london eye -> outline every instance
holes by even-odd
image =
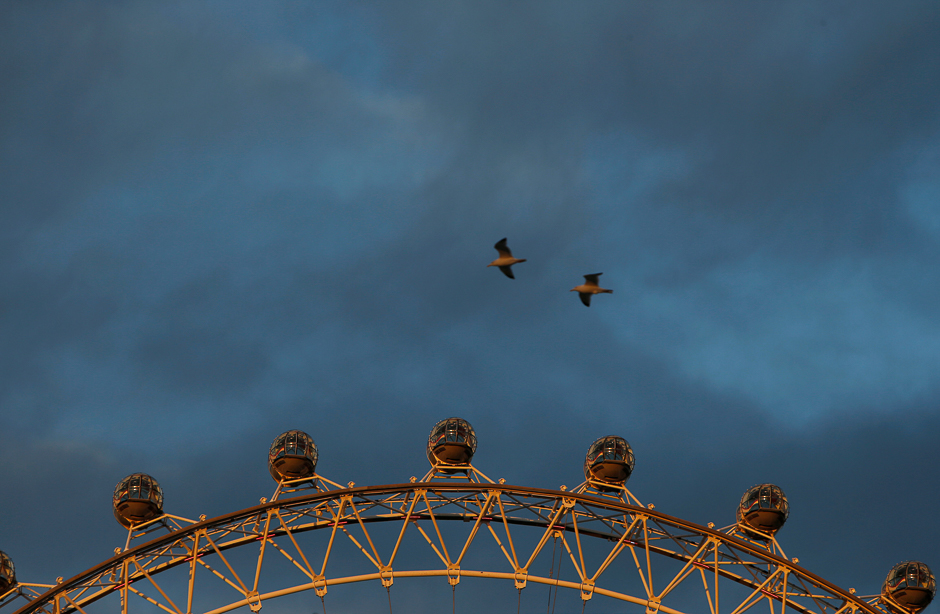
[[[575,487],[554,490],[514,485],[490,478],[472,464],[478,438],[471,425],[458,417],[439,421],[430,431],[426,451],[430,467],[422,477],[413,476],[394,484],[359,486],[351,482],[343,485],[317,473],[318,449],[310,434],[292,429],[275,438],[268,452],[268,469],[277,487],[254,506],[211,518],[186,519],[164,510],[162,486],[150,475],[135,473],[118,482],[112,499],[115,518],[127,530],[125,546],[114,549],[114,556],[67,580],[60,578],[53,584],[29,583],[17,577],[11,557],[0,552],[0,606],[5,614],[91,614],[95,612],[190,614],[220,614],[239,609],[257,612],[274,599],[304,598],[314,611],[348,611],[362,588],[385,593],[389,612],[408,603],[398,597],[410,583],[425,582],[447,603],[435,605],[434,611],[476,610],[482,593],[516,594],[504,610],[553,612],[559,602],[569,609],[677,614],[696,612],[735,614],[750,611],[817,613],[919,614],[937,592],[935,578],[925,563],[907,560],[891,567],[881,588],[863,596],[834,585],[786,555],[777,537],[791,511],[782,487],[762,483],[747,490],[735,508],[734,522],[724,527],[698,525],[643,504],[626,486],[637,462],[630,444],[620,436],[603,436],[589,445],[584,460],[584,481]]]

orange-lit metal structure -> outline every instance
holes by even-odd
[[[10,587],[0,599],[4,612],[20,614],[92,614],[99,611],[127,613],[141,610],[137,602],[170,614],[220,614],[245,607],[256,613],[270,599],[309,591],[326,601],[329,591],[349,584],[376,582],[386,589],[409,578],[438,577],[457,591],[462,579],[483,578],[512,584],[521,598],[528,586],[543,585],[573,590],[585,604],[596,597],[634,604],[649,614],[697,612],[736,614],[765,608],[772,612],[898,614],[919,612],[932,599],[936,584],[926,564],[905,562],[890,573],[884,593],[861,597],[810,572],[784,554],[772,532],[763,533],[746,524],[750,508],[761,510],[760,494],[766,491],[768,508],[777,490],[757,488],[757,505],[739,511],[739,522],[721,529],[703,526],[643,506],[623,486],[620,478],[634,469],[632,452],[621,437],[592,445],[585,463],[587,482],[569,491],[516,486],[493,481],[466,463],[449,454],[442,465],[435,451],[441,443],[433,430],[427,449],[433,468],[424,478],[398,484],[358,487],[351,483],[344,487],[314,474],[304,476],[305,489],[278,489],[271,501],[210,519],[157,518],[129,527],[128,545],[111,557],[68,580],[49,585],[43,594],[22,584]],[[554,562],[556,550],[574,572],[567,578],[544,573],[549,552]],[[198,594],[208,585],[225,585],[227,597],[194,607]],[[451,444],[469,448],[469,430]],[[909,599],[898,590],[909,586],[918,593]],[[336,561],[340,555],[349,563],[350,551],[356,570]],[[603,477],[599,490],[590,484]],[[773,509],[784,505],[777,497]]]

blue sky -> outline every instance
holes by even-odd
[[[633,488],[668,514],[723,524],[747,486],[774,481],[791,496],[791,520],[781,537],[811,572],[874,593],[892,564],[911,557],[940,568],[938,528],[927,520],[937,502],[940,381],[940,102],[940,8],[935,2],[658,3],[470,2],[332,3],[254,2],[10,3],[0,10],[0,427],[2,549],[13,557],[21,580],[68,577],[107,557],[122,533],[108,511],[110,490],[127,473],[146,470],[165,485],[168,507],[192,516],[244,508],[271,489],[263,457],[272,438],[291,427],[308,431],[321,447],[321,472],[339,482],[396,482],[423,471],[423,438],[437,419],[459,414],[477,427],[482,470],[533,486],[575,484],[586,447],[597,437],[617,433],[632,442],[638,456]],[[585,309],[569,289],[598,270],[613,291]],[[503,236],[521,259],[514,282],[486,266]],[[70,513],[37,504],[58,481]],[[382,463],[356,454],[363,448],[382,450]]]

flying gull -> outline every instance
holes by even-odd
[[[583,284],[575,287],[570,291],[577,291],[583,304],[589,308],[592,295],[602,293],[610,293],[614,292],[610,289],[602,288],[598,286],[598,277],[603,273],[592,274],[584,275],[586,282]]]
[[[503,238],[494,245],[499,254],[498,258],[486,266],[497,266],[508,278],[515,279],[511,268],[512,265],[526,261],[526,259],[518,259],[513,257],[511,251],[507,245],[507,239]]]

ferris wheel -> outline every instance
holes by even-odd
[[[446,608],[437,603],[434,611],[465,610],[498,594],[513,594],[511,608],[502,603],[500,611],[569,611],[604,611],[729,614],[758,611],[828,614],[919,614],[936,594],[936,580],[927,565],[911,560],[892,567],[879,593],[865,596],[843,589],[799,566],[799,559],[787,557],[775,537],[790,513],[786,496],[776,484],[761,484],[746,490],[737,508],[735,522],[727,527],[703,526],[659,512],[641,502],[625,487],[636,462],[631,448],[623,437],[605,436],[590,444],[584,462],[584,482],[571,490],[530,488],[492,480],[471,464],[477,445],[476,433],[466,420],[451,418],[436,423],[426,444],[430,468],[424,476],[396,484],[360,487],[351,482],[344,486],[316,473],[318,450],[310,435],[294,429],[276,437],[268,453],[268,468],[277,485],[271,498],[261,498],[258,505],[213,518],[186,519],[164,511],[162,487],[149,474],[132,474],[118,483],[113,496],[113,515],[127,531],[126,544],[111,557],[66,581],[59,577],[54,585],[18,582],[11,559],[0,551],[0,608],[6,614],[92,614],[102,612],[173,614],[221,614],[238,609],[258,612],[272,599],[306,598],[306,611],[350,611],[350,597],[368,589],[385,593],[388,611],[415,609],[413,603],[400,598],[401,586],[424,581],[422,592],[448,595]]]

